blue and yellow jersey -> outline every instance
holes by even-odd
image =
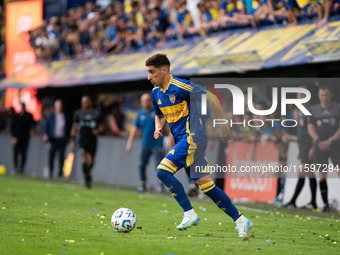
[[[221,3],[221,8],[222,10],[226,10],[229,16],[232,17],[234,16],[234,13],[242,13],[243,7],[244,9],[244,5],[243,1],[239,0],[235,1],[231,1],[223,0]]]
[[[185,26],[189,26],[192,25],[193,21],[190,13],[186,8],[185,4],[184,6],[183,6],[177,10],[177,22]]]
[[[201,95],[206,93],[201,86],[191,83],[190,81],[171,76],[170,81],[165,91],[161,91],[160,87],[155,87],[152,92],[152,97],[155,113],[157,115],[163,115],[168,123],[176,143],[186,134],[194,134],[194,133],[206,135],[205,131],[200,119],[200,115],[198,109],[198,102],[201,98]]]
[[[256,13],[256,10],[257,12],[259,8],[263,5],[267,5],[267,0],[253,0],[249,2],[245,1],[244,2],[245,6],[246,4],[247,14],[251,15],[255,13]]]
[[[288,10],[298,11],[302,10],[307,11],[308,7],[310,6],[311,2],[310,0],[284,0],[283,3],[287,11]]]
[[[218,9],[212,8],[210,8],[209,10],[210,14],[211,12],[212,20],[217,20],[219,17],[219,13]]]

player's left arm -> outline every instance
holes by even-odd
[[[211,95],[213,96],[207,96],[207,100],[211,108],[215,114],[218,119],[226,119],[222,106],[219,101],[216,95]],[[220,134],[222,141],[231,140],[232,138],[230,129],[228,125],[226,124],[222,125],[220,125]]]

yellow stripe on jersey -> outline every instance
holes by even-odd
[[[190,135],[189,122],[189,118],[191,117],[188,117],[186,123],[186,133],[189,133]]]
[[[177,83],[178,84],[192,89],[193,87],[192,86],[188,84],[175,79],[174,78],[172,82],[175,83]]]
[[[172,83],[174,85],[178,87],[188,91],[191,92],[192,90],[193,89],[189,89],[180,85]]]
[[[164,91],[161,89],[160,90],[164,92],[167,91],[170,85],[173,81],[174,80],[172,75],[170,73],[170,80],[168,84],[167,85],[167,86]]]
[[[180,103],[175,105],[163,107],[160,107],[160,109],[165,117],[168,123],[172,123],[176,122],[183,117],[188,116],[189,114],[188,106],[186,101],[184,100]]]
[[[185,83],[175,80],[173,80],[172,84],[173,84],[179,87],[184,88],[190,91],[194,88],[193,87]]]

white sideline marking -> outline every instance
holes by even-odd
[[[269,214],[270,212],[265,210],[259,209],[243,206],[237,206],[237,208],[238,208],[251,211],[265,213]],[[308,215],[308,217],[317,219],[333,221],[335,221],[338,219],[327,218],[323,218],[321,217]],[[290,215],[294,216],[295,215],[289,214],[284,214],[286,215]]]

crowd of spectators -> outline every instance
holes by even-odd
[[[321,25],[326,22],[330,14],[339,9],[339,4],[328,1],[327,2],[306,0],[269,0],[265,1],[259,0],[177,0],[143,0],[139,1],[131,0],[113,0],[106,5],[100,5],[90,1],[83,6],[72,8],[59,17],[52,17],[39,28],[31,32],[31,43],[39,60],[60,60],[72,58],[90,58],[105,54],[114,54],[127,52],[147,45],[159,46],[169,41],[199,35],[203,36],[216,31],[244,27],[254,27],[273,24],[284,23],[292,25],[297,24],[298,20],[318,17],[316,22]]]
[[[339,12],[340,4],[335,1],[289,0],[139,0],[114,0],[110,1],[96,0],[90,0],[83,5],[70,9],[59,17],[53,16],[43,22],[42,26],[29,32],[30,36],[30,43],[34,50],[39,62],[79,58],[78,59],[95,57],[105,54],[116,54],[138,49],[144,46],[160,46],[167,42],[194,36],[204,36],[213,32],[245,27],[255,27],[279,23],[294,25],[300,20],[309,19],[314,19],[318,26],[325,24],[330,16]],[[4,11],[1,5],[0,16],[0,28],[2,32],[0,39],[0,69],[4,70],[5,49]]]

